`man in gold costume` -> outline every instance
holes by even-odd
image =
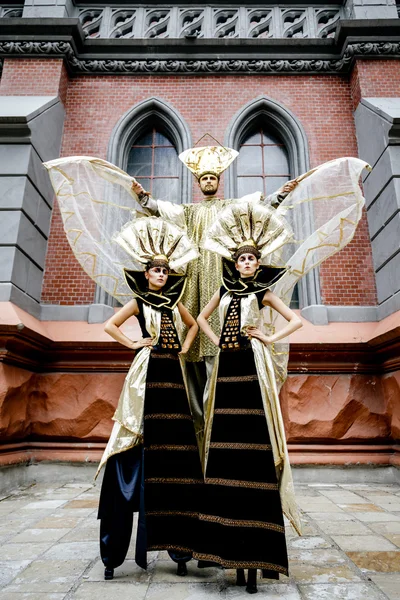
[[[240,199],[222,199],[217,196],[221,174],[238,157],[238,152],[228,147],[217,146],[193,147],[180,154],[179,158],[197,179],[203,198],[199,203],[179,204],[152,199],[138,182],[132,183],[132,189],[147,214],[158,216],[177,225],[186,230],[189,238],[193,240],[199,249],[200,257],[188,264],[186,289],[182,301],[195,319],[211,299],[216,290],[220,287],[222,279],[222,261],[218,255],[204,249],[203,244],[206,232],[216,219],[218,215],[225,207]],[[190,400],[197,433],[201,444],[203,425],[203,400],[207,395],[209,382],[218,348],[201,332],[195,341],[187,357],[187,379],[189,387]],[[297,185],[297,181],[293,180],[286,183],[280,190],[265,198],[260,192],[251,195],[252,200],[266,203],[276,207]],[[209,318],[209,324],[216,335],[220,336],[220,326],[217,311]]]
[[[195,242],[200,252],[200,257],[189,265],[187,274],[188,280],[183,300],[190,313],[196,318],[209,301],[221,284],[222,272],[222,263],[219,256],[202,248],[204,236],[219,214],[227,205],[240,199],[222,199],[217,196],[221,173],[238,157],[238,152],[229,148],[220,146],[194,147],[180,154],[179,158],[197,179],[203,197],[200,202],[180,205],[152,199],[139,183],[134,182],[132,188],[146,212],[173,222],[187,231],[189,238]],[[202,332],[191,349],[188,360],[196,362],[217,355],[217,349]],[[279,191],[267,197],[258,192],[252,195],[254,199],[276,207],[296,185],[297,180],[287,182]],[[219,336],[220,330],[218,315],[214,314],[210,320],[210,324],[214,332]]]

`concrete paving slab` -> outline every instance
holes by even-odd
[[[71,596],[70,595],[71,600],[99,600],[100,597],[103,600],[144,600],[148,589],[148,584],[133,584],[119,583],[114,580],[106,582],[109,585],[106,585],[94,582],[83,582]]]
[[[373,584],[370,585],[361,583],[362,584],[349,584],[327,585],[305,585],[299,586],[304,600],[360,600],[364,598],[370,600],[382,600],[382,596],[375,588]]]
[[[345,511],[354,513],[359,512],[384,512],[384,509],[383,509],[379,507],[374,504],[368,503],[362,503],[358,504],[339,504],[338,506]]]
[[[373,523],[393,521],[393,522],[397,521],[400,522],[400,516],[398,516],[394,513],[382,512],[360,512],[358,513],[353,513],[353,516],[366,523]]]
[[[396,546],[384,537],[376,535],[355,535],[351,536],[345,535],[333,535],[332,538],[344,551],[360,551],[362,552],[371,550],[372,551],[386,551],[397,550]]]
[[[385,574],[377,573],[379,574],[370,574],[369,577],[390,600],[400,600],[400,574],[385,573]]]
[[[94,560],[99,554],[99,544],[96,542],[70,542],[68,543],[60,543],[54,546],[43,555],[43,559],[56,560],[85,559]]]
[[[98,508],[98,499],[91,498],[83,499],[79,498],[79,499],[72,500],[68,502],[65,506],[65,509],[72,509],[93,508]]]
[[[63,593],[27,593],[8,592],[4,591],[0,593],[0,600],[63,600],[67,595]]]
[[[40,510],[53,509],[57,508],[66,503],[67,500],[63,499],[57,499],[55,500],[43,500],[39,501],[31,502],[27,504],[22,508],[25,510],[35,510],[33,511]]]
[[[322,565],[331,565],[342,564],[346,562],[346,558],[344,554],[335,548],[329,548],[331,549],[308,550],[296,549],[291,552],[291,559],[297,561],[321,566]]]
[[[346,564],[336,565],[326,564],[328,565],[317,565],[296,561],[290,561],[290,576],[294,579],[296,583],[341,583],[361,581],[361,577]]]
[[[188,578],[177,578],[175,565],[166,552],[149,552],[149,570],[143,571],[134,563],[136,518],[127,560],[115,572],[114,581],[104,581],[104,568],[98,556],[99,523],[96,519],[99,489],[81,482],[59,485],[49,482],[24,488],[0,500],[0,517],[6,514],[7,520],[0,518],[0,539],[3,543],[2,558],[9,558],[0,565],[1,573],[6,572],[0,600],[92,600],[123,599],[142,600],[204,600],[247,599],[248,595],[243,588],[235,587],[235,570],[212,569],[199,570],[195,561],[188,563]],[[400,512],[399,508],[400,488],[391,486],[378,487],[358,484],[350,487],[333,484],[300,485],[300,502],[308,512],[303,516],[305,536],[298,537],[289,526],[286,530],[289,558],[290,579],[282,576],[279,582],[259,579],[257,599],[316,600],[367,600],[384,599],[397,600],[395,591],[400,575]],[[21,565],[5,572],[2,565]]]
[[[52,529],[72,529],[76,527],[79,522],[83,520],[82,518],[76,518],[70,517],[66,518],[61,516],[48,516],[35,523],[35,528]]]
[[[332,543],[328,542],[328,541],[321,537],[306,537],[302,536],[300,537],[298,536],[292,540],[288,546],[289,548],[294,549],[308,549],[327,548],[332,547]]]
[[[38,560],[33,562],[26,568],[13,579],[12,583],[6,587],[5,591],[10,592],[25,593],[23,592],[38,593],[68,592],[83,573],[90,563],[90,560],[67,560],[63,561],[51,560]]]
[[[385,537],[387,539],[400,549],[400,534],[386,534]]]
[[[9,561],[0,561],[0,587],[2,587],[9,583],[15,576],[29,565],[30,561],[28,560],[11,560]]]
[[[257,600],[301,600],[301,597],[296,586],[292,584],[268,584],[263,586],[259,584],[258,589]],[[243,588],[240,588],[236,587],[230,587],[225,590],[226,598],[230,600],[245,600],[250,597],[244,590]]]
[[[168,599],[179,600],[224,600],[227,598],[227,594],[225,590],[216,584],[192,583],[189,582],[185,583],[155,583],[150,585],[146,595],[146,600],[164,600]],[[241,591],[242,597],[243,598],[245,592]],[[239,588],[233,588],[236,590]]]
[[[387,572],[400,572],[400,551],[387,551],[354,552],[348,551],[346,554],[359,568],[366,571]]]
[[[51,541],[46,543],[9,543],[2,545],[1,551],[4,560],[32,560],[36,559],[43,554],[55,543]]]
[[[69,533],[64,536],[63,542],[85,542],[98,541],[100,536],[99,526],[96,528],[88,527],[76,528],[72,529]]]
[[[389,521],[390,522],[368,523],[368,527],[372,530],[380,534],[400,534],[400,522],[394,521],[393,522]]]
[[[346,521],[354,520],[354,516],[348,513],[346,513],[341,510],[337,512],[313,512],[311,516],[313,520],[320,521],[333,521],[337,522]]]
[[[46,542],[50,541],[54,542],[62,538],[68,533],[69,529],[55,529],[31,528],[24,531],[20,533],[11,539],[11,543],[35,543]]]
[[[338,522],[333,521],[318,521],[318,527],[325,533],[329,535],[334,535],[338,533],[348,536],[355,535],[367,535],[371,534],[371,530],[365,525],[356,520],[348,521],[338,526]]]

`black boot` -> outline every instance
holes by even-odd
[[[178,561],[177,564],[177,575],[180,576],[185,576],[188,574],[187,569],[186,562],[184,561]]]
[[[114,570],[115,569],[106,567],[104,571],[104,579],[107,580],[112,580],[114,576]]]
[[[249,594],[252,594],[257,593],[257,569],[248,569],[248,576],[246,590]]]
[[[237,576],[236,581],[236,585],[239,586],[244,586],[246,585],[246,581],[245,576],[244,569],[236,569]]]

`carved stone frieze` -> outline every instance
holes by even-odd
[[[76,54],[71,44],[67,42],[57,41],[52,42],[16,41],[0,41],[0,55],[5,56],[60,56],[64,57],[71,71],[76,74],[90,73],[97,74],[147,74],[207,74],[229,74],[310,73],[342,73],[347,71],[353,59],[358,56],[371,58],[382,57],[400,57],[400,42],[367,42],[349,44],[341,57],[337,59],[305,59],[301,58],[271,59],[143,59],[134,60],[129,58],[112,59],[80,58]]]
[[[21,5],[20,7],[0,6],[0,18],[18,18],[22,17],[23,11],[23,6]]]

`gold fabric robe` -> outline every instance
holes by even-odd
[[[100,462],[95,478],[111,456],[130,449],[143,442],[144,407],[146,387],[147,372],[152,349],[144,346],[136,355],[125,379],[116,411],[113,417],[115,422],[107,445]],[[143,311],[147,330],[157,344],[161,328],[161,311],[156,310],[149,305],[143,304]],[[184,339],[183,330],[183,323],[179,311],[176,306],[172,312],[173,321],[182,344]],[[187,392],[186,379],[184,365],[184,359],[180,357],[183,378]]]

